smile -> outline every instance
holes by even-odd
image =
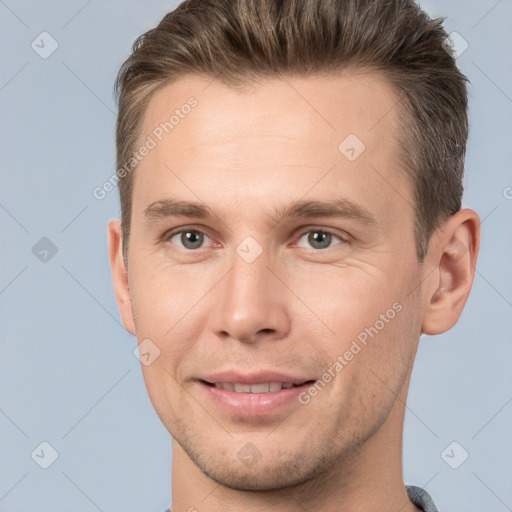
[[[306,388],[316,381],[315,380],[288,382],[271,381],[246,383],[240,382],[211,382],[200,379],[200,388],[209,402],[220,410],[232,417],[259,418],[265,417],[277,421],[284,414],[288,414],[291,407],[303,407],[299,404],[298,397]]]
[[[226,382],[218,383],[214,383],[214,384],[206,382],[208,384],[221,389],[238,393],[267,393],[280,391],[282,389],[289,389],[289,388],[302,386],[305,382],[301,383],[281,382],[270,382],[248,385],[250,384],[238,383],[230,383]],[[307,381],[311,383],[315,381]]]

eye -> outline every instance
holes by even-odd
[[[172,233],[167,236],[166,239],[175,245],[181,246],[176,242],[178,241],[182,244],[181,248],[189,250],[194,250],[200,248],[203,243],[205,239],[210,239],[207,235],[201,231],[193,229],[186,229],[181,231]],[[177,238],[177,241],[172,240]]]
[[[299,242],[307,235],[307,242],[316,250],[322,250],[328,248],[332,242],[333,238],[337,239],[342,243],[337,245],[345,244],[349,243],[347,238],[345,238],[340,235],[336,234],[331,231],[323,229],[311,229],[302,233]],[[300,246],[298,243],[295,245]]]
[[[183,229],[179,231],[172,232],[165,236],[165,240],[170,242],[178,247],[189,251],[193,251],[201,248],[206,240],[211,240],[207,234],[197,229]],[[304,247],[300,245],[300,241],[307,235],[307,243],[315,250],[323,250],[330,247],[334,238],[341,242],[335,245],[349,244],[348,235],[344,237],[329,230],[323,229],[310,229],[301,233],[299,241],[295,246]]]

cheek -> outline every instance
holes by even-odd
[[[348,382],[354,380],[367,380],[370,371],[374,371],[373,380],[379,377],[383,380],[400,378],[404,367],[408,367],[415,352],[419,338],[421,321],[417,295],[409,293],[411,286],[403,272],[401,281],[389,278],[393,274],[363,272],[352,269],[345,269],[336,276],[330,275],[328,280],[316,281],[317,286],[309,291],[308,298],[309,304],[314,305],[314,314],[322,321],[315,320],[318,325],[330,329],[326,336],[315,336],[316,349],[326,355],[326,360],[331,372],[345,376],[334,380]],[[305,321],[302,328],[312,330]],[[298,293],[306,293],[305,289]]]
[[[137,269],[130,281],[130,289],[133,309],[137,318],[137,328],[141,330],[140,334],[146,334],[142,331],[150,330],[153,335],[159,339],[163,338],[178,321],[185,316],[192,305],[191,301],[194,294],[194,290],[180,272],[176,269],[162,268],[153,264],[150,257],[144,261],[134,262],[134,268]]]
[[[175,376],[180,365],[193,345],[193,339],[199,335],[194,330],[194,316],[197,308],[193,306],[200,300],[196,296],[199,291],[188,285],[188,280],[175,271],[153,271],[146,263],[131,281],[131,300],[137,338],[139,343],[146,343],[158,356],[150,366],[141,365],[150,394],[153,385],[157,385],[164,379],[172,380],[170,376]]]
[[[372,310],[363,328],[354,330],[350,339],[349,346],[343,356],[346,366],[355,377],[358,387],[366,390],[367,395],[385,397],[395,391],[406,373],[411,369],[419,339],[421,324],[419,309],[415,303],[408,299],[391,303],[383,303],[377,314]]]
[[[386,417],[398,397],[411,369],[418,340],[418,322],[413,311],[402,305],[402,309],[384,309],[383,313],[388,322],[377,316],[377,320],[369,320],[361,330],[360,325],[347,326],[335,345],[329,348],[331,371],[335,376],[328,385],[330,389],[325,395],[324,410],[331,410],[337,418],[336,424],[343,425],[356,436],[378,420]],[[369,313],[368,318],[374,318]],[[343,326],[340,324],[340,334]]]
[[[304,297],[310,312],[308,316],[328,328],[332,337],[342,346],[379,320],[381,314],[385,314],[392,307],[398,296],[387,281],[388,277],[372,268],[373,272],[353,267],[338,269],[328,269],[322,273],[323,268],[312,278],[298,280],[290,286],[299,297]],[[393,309],[388,316],[394,316]]]
[[[186,280],[176,272],[151,271],[147,267],[137,274],[137,278],[133,280],[132,308],[134,312],[134,318],[138,343],[149,343],[150,351],[157,355],[150,365],[143,364],[141,355],[141,367],[148,394],[154,408],[164,425],[169,426],[174,425],[183,407],[179,375],[180,369],[190,357],[190,352],[194,346],[194,341],[199,335],[194,330],[194,305],[197,301],[194,290],[189,287]]]

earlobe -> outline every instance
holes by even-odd
[[[123,324],[127,331],[135,335],[135,329],[129,292],[128,275],[122,252],[122,239],[121,224],[119,220],[111,220],[108,225],[108,232],[109,254],[112,278],[116,300]]]
[[[425,310],[422,327],[422,333],[430,335],[441,334],[454,326],[459,319],[470,293],[474,279],[476,265],[480,243],[480,219],[474,210],[463,209],[449,218],[445,224],[440,235],[428,252],[433,259],[434,268],[432,272],[431,287],[426,287]]]

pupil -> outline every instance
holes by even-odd
[[[324,248],[329,246],[331,235],[327,233],[319,232],[313,232],[310,234],[309,241],[312,246],[318,249]],[[316,246],[315,244],[319,244],[321,246]]]
[[[202,240],[202,235],[195,232],[186,232],[182,234],[182,242],[185,247],[193,249],[201,246]]]

